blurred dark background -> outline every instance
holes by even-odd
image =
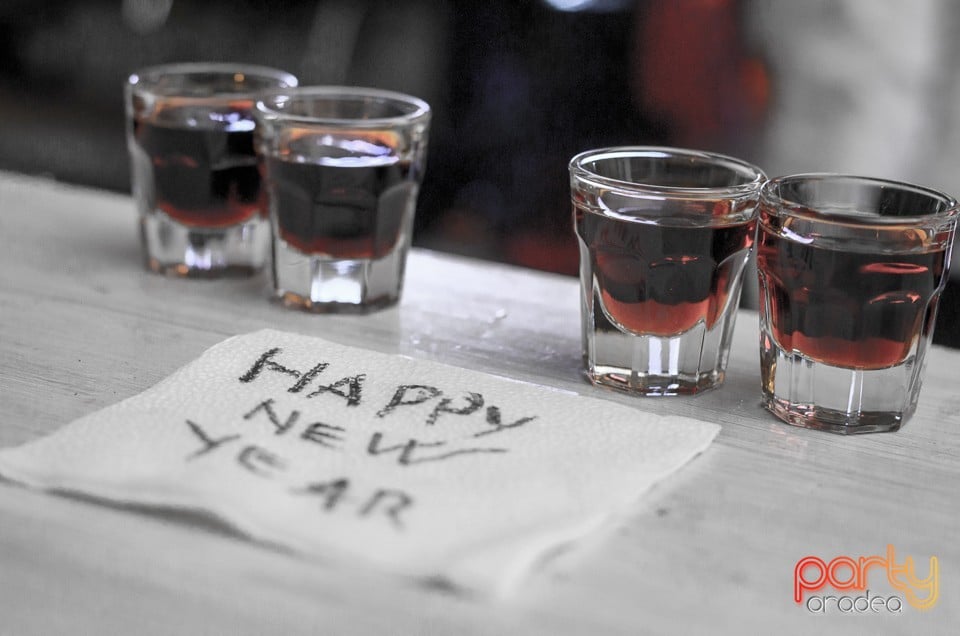
[[[960,6],[947,0],[806,0],[372,0],[6,0],[0,4],[0,169],[53,176],[57,180],[128,192],[129,176],[124,136],[122,86],[128,74],[143,66],[180,61],[237,61],[275,66],[296,74],[302,84],[350,84],[399,90],[425,98],[434,109],[427,174],[421,194],[414,240],[417,245],[566,274],[577,272],[577,251],[570,215],[566,161],[581,150],[611,145],[662,144],[721,151],[759,164],[770,174],[832,170],[912,181],[960,193],[960,110],[951,106],[960,95]],[[955,278],[945,294],[936,336],[939,342],[960,346],[960,295]]]

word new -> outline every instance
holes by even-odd
[[[815,592],[828,585],[839,591],[851,590],[862,591],[867,590],[868,574],[871,569],[878,569],[884,572],[890,585],[904,596],[911,606],[923,610],[933,607],[938,600],[939,588],[939,574],[937,557],[930,557],[929,575],[925,578],[920,578],[916,575],[914,562],[911,557],[905,557],[903,563],[897,563],[894,545],[888,545],[886,557],[876,556],[860,557],[856,560],[848,556],[838,556],[828,563],[816,556],[807,556],[797,562],[794,573],[794,599],[797,604],[802,604],[805,592]],[[826,600],[836,597],[813,597],[819,600],[821,609],[826,606]],[[855,603],[849,597],[840,597]],[[889,598],[885,603],[890,609]],[[810,611],[822,611],[811,607]]]

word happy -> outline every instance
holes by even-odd
[[[391,399],[377,411],[376,417],[383,418],[395,412],[397,408],[414,406],[436,399],[435,405],[424,421],[425,426],[434,426],[442,416],[452,415],[467,416],[478,412],[484,414],[486,423],[489,427],[477,433],[473,437],[481,437],[521,426],[534,420],[536,416],[522,417],[510,423],[503,423],[500,408],[494,405],[485,405],[484,397],[480,393],[468,392],[458,400],[450,397],[443,397],[443,392],[435,387],[420,384],[398,385]],[[261,355],[238,380],[243,383],[251,383],[265,371],[275,372],[290,376],[295,380],[287,390],[290,393],[303,393],[307,399],[323,394],[334,394],[344,399],[347,407],[358,406],[363,399],[363,390],[367,375],[362,373],[344,377],[329,384],[312,384],[330,364],[322,361],[306,371],[289,368],[277,362],[276,357],[283,351],[278,348],[272,348]]]

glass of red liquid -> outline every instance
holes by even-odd
[[[768,410],[790,424],[844,434],[898,430],[916,409],[921,386],[925,353],[930,343],[941,291],[947,278],[958,213],[957,201],[943,193],[910,184],[847,175],[811,174],[780,177],[769,181],[762,189],[757,255],[760,289],[762,401]]]
[[[273,281],[276,297],[287,306],[325,313],[362,313],[394,305],[400,298],[420,183],[424,173],[431,111],[427,103],[415,97],[377,89],[341,87],[306,87],[265,97],[257,103],[258,149],[263,161],[273,234]]]
[[[575,226],[580,248],[581,298],[584,364],[588,378],[596,384],[646,396],[692,395],[721,385],[724,379],[743,278],[743,272],[754,244],[759,190],[766,177],[760,169],[739,159],[695,150],[649,147],[625,147],[586,151],[570,160],[571,188]]]
[[[154,271],[178,276],[211,277],[233,274],[248,275],[264,268],[269,250],[269,228],[266,205],[254,145],[254,100],[265,91],[297,86],[296,77],[282,71],[258,66],[211,63],[187,63],[147,68],[130,76],[126,85],[127,137],[131,161],[132,190],[139,209],[141,237],[147,267]]]

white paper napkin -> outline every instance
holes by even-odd
[[[718,432],[719,426],[682,417],[662,417],[612,403],[444,365],[373,352],[288,333],[267,330],[227,339],[144,393],[73,422],[52,435],[19,447],[0,450],[0,475],[36,488],[81,493],[109,501],[204,510],[257,539],[328,559],[362,560],[404,575],[437,578],[486,594],[505,594],[544,553],[595,529],[636,500],[644,491],[704,450]]]

